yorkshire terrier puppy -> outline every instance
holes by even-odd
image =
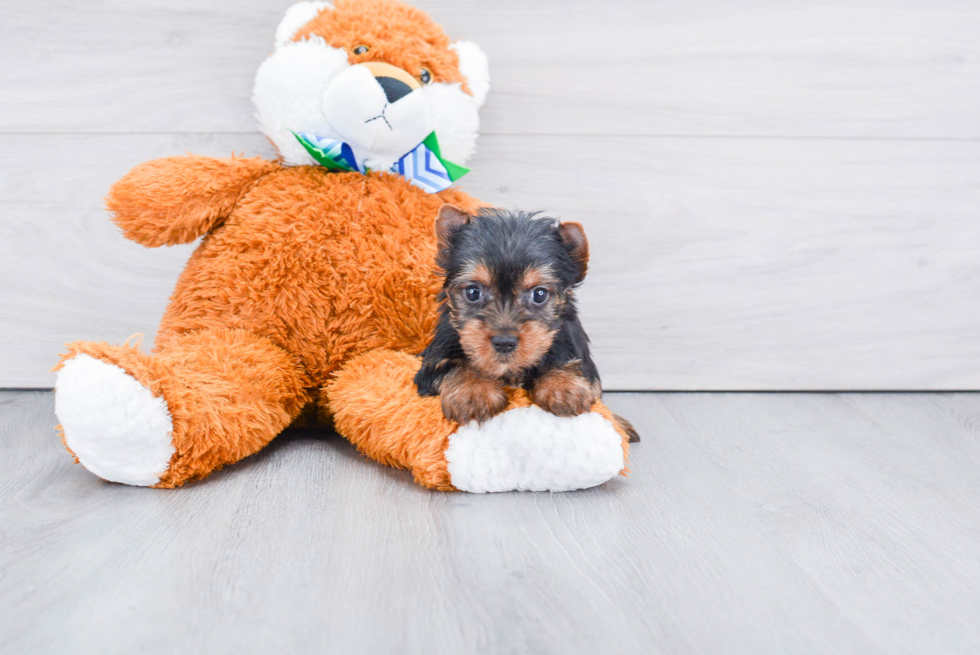
[[[443,205],[435,222],[439,249],[437,263],[446,278],[440,296],[440,318],[432,341],[422,354],[423,363],[414,380],[420,396],[440,396],[444,416],[458,423],[481,422],[504,410],[508,402],[505,387],[523,387],[537,406],[560,417],[574,416],[588,411],[602,393],[599,375],[589,351],[589,341],[577,315],[574,291],[586,275],[589,252],[588,243],[581,224],[492,209],[482,209],[474,217],[451,205]],[[639,439],[626,419],[615,417],[632,442]]]

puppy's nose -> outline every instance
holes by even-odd
[[[496,351],[501,354],[507,354],[515,350],[519,341],[518,337],[513,335],[498,335],[491,337],[491,343]]]
[[[394,103],[421,87],[420,83],[406,71],[393,65],[382,62],[367,62],[362,65],[370,71],[383,90],[389,103]]]

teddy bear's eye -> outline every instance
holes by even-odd
[[[419,77],[420,81],[424,84],[430,84],[432,81],[432,75],[428,68],[422,68]]]
[[[353,54],[358,55],[364,54],[369,51],[369,47],[365,45],[359,45],[353,48]]]

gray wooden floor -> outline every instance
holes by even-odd
[[[645,438],[634,450],[632,475],[596,489],[568,494],[465,495],[429,492],[414,485],[407,474],[369,463],[336,435],[301,433],[285,436],[257,457],[176,492],[105,484],[70,462],[54,435],[53,399],[49,392],[0,392],[0,651],[5,653],[170,652],[501,653],[976,653],[980,643],[980,394],[608,394],[609,405],[635,421]]]

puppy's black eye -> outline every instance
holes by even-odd
[[[426,85],[432,82],[432,75],[430,71],[426,68],[422,68],[419,75],[419,79],[421,83]]]
[[[365,45],[359,45],[353,48],[353,54],[360,55],[369,52],[369,47]]]
[[[482,292],[479,286],[475,285],[470,285],[464,289],[464,296],[468,302],[474,303],[479,301],[482,297]]]
[[[537,305],[544,304],[548,299],[550,294],[547,288],[541,287],[537,287],[532,291],[531,298],[533,303]]]

